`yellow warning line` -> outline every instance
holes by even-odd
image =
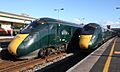
[[[110,63],[111,61],[112,56],[114,48],[115,48],[115,44],[116,40],[115,38],[113,45],[112,44],[112,48],[109,54],[109,57],[108,57],[104,67],[103,72],[108,72]]]

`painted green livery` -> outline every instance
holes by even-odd
[[[42,18],[38,19],[33,22],[27,26],[22,30],[20,32],[13,40],[9,45],[8,48],[8,50],[11,54],[16,56],[17,57],[31,56],[32,57],[48,55],[53,53],[61,51],[65,51],[67,50],[67,46],[68,44],[71,40],[73,38],[76,36],[79,37],[81,30],[83,26],[83,25],[67,22],[55,19],[49,18]],[[77,30],[77,34],[76,32]]]
[[[102,27],[98,24],[94,23],[90,23],[86,25],[85,25],[82,30],[80,37],[80,40],[79,45],[81,49],[93,49],[97,48],[98,45],[100,45],[109,39],[115,36],[116,36],[116,32],[109,29],[106,29]]]

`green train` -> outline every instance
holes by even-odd
[[[30,24],[28,25],[22,30],[20,32],[11,42],[8,47],[8,49],[9,53],[13,55],[18,58],[29,58],[38,57],[42,57],[53,54],[54,53],[58,53],[64,51],[68,50],[67,49],[67,45],[71,42],[71,40],[75,38],[77,39],[79,36],[81,32],[83,25],[67,22],[51,18],[42,18],[38,19],[34,21]],[[79,46],[79,43],[78,44]]]
[[[103,43],[109,39],[115,36],[116,36],[116,32],[112,30],[108,29],[106,29],[102,27],[98,24],[94,23],[90,23],[86,25],[83,27],[80,37],[79,44],[79,45],[81,49],[89,49],[87,50],[91,49],[95,49],[96,48]]]

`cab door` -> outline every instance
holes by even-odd
[[[49,41],[48,43],[49,36],[48,38],[49,32],[49,25],[47,24],[45,24],[41,26],[41,30],[39,32],[39,38],[38,36],[40,43],[40,47],[45,48],[43,47],[48,47]]]
[[[48,33],[49,34],[48,37],[49,37],[48,40],[49,46],[53,46],[57,43],[56,42],[57,30],[56,32],[57,28],[57,24],[49,24],[49,28]]]
[[[63,25],[63,23],[60,27],[60,39],[61,43],[64,43],[62,44],[69,42],[71,37],[71,27],[66,25]]]

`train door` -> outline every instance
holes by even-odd
[[[96,27],[95,34],[96,39],[93,40],[98,41],[95,43],[101,43],[102,39],[102,30],[99,26],[97,29]]]
[[[42,30],[39,31],[39,35],[40,47],[45,48],[43,47],[48,47],[48,43],[49,45],[48,40],[49,36],[48,38],[49,32],[49,24],[43,24],[43,26],[42,24],[40,29]]]
[[[71,37],[71,27],[66,25],[62,25],[61,23],[60,30],[60,39],[61,43],[64,43],[62,44],[67,43],[68,43]]]
[[[60,24],[56,24],[55,35],[55,45],[59,45],[60,43]]]
[[[32,35],[34,35],[34,42],[33,47],[36,47],[33,49],[37,49],[40,48],[40,41],[39,40],[40,36],[39,32],[40,31],[36,32]]]
[[[57,24],[49,24],[49,36],[48,34],[49,39],[48,37],[49,46],[54,46],[56,43],[56,34],[57,36],[56,32],[57,28]]]

